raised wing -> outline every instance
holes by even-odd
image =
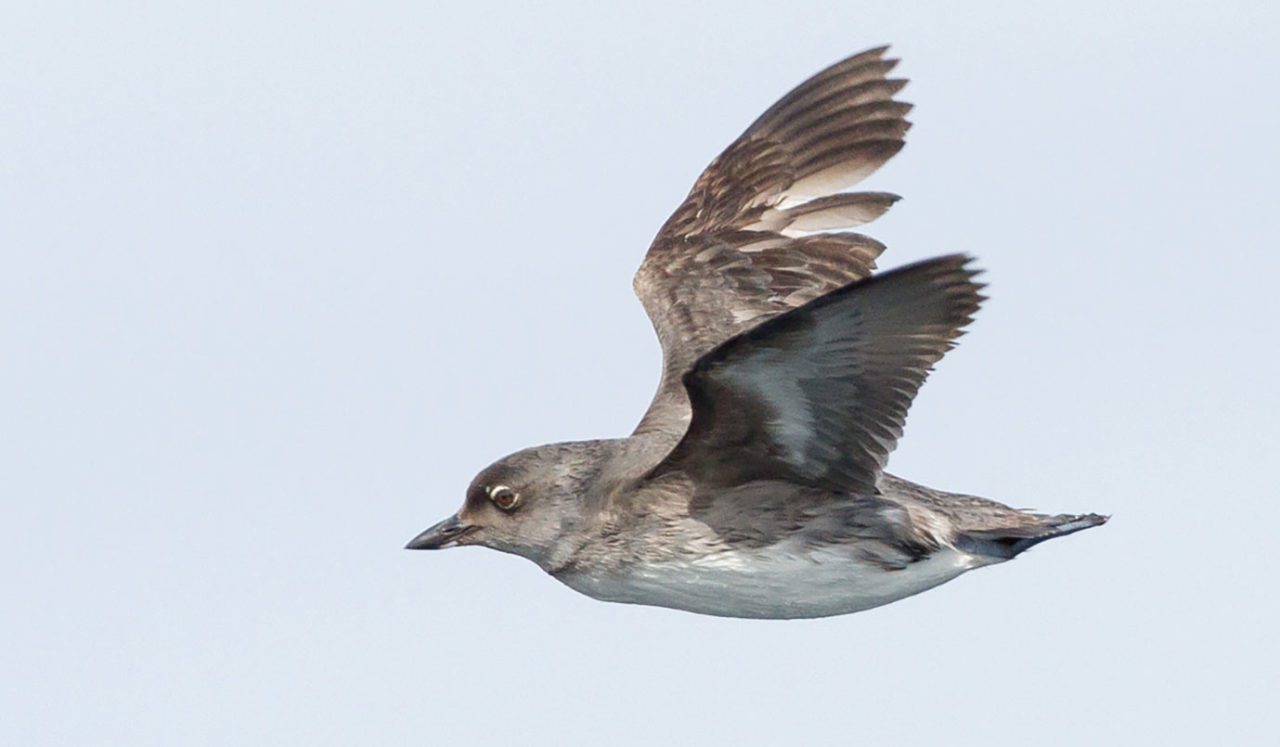
[[[949,350],[983,299],[964,256],[951,256],[925,261],[850,284],[728,340],[698,360],[683,380],[692,404],[692,420],[686,434],[670,455],[649,474],[654,478],[678,469],[703,486],[729,487],[762,480],[775,480],[837,492],[872,494],[889,454],[899,440],[911,401],[934,364]]]
[[[885,78],[898,61],[883,58],[885,47],[853,56],[818,73],[779,100],[706,168],[683,203],[660,230],[635,277],[634,286],[653,323],[664,351],[663,376],[656,396],[636,432],[661,431],[676,439],[687,427],[690,410],[680,378],[700,356],[723,341],[772,317],[869,274],[884,245],[858,233],[826,231],[857,226],[883,214],[898,198],[886,193],[839,193],[878,168],[902,147],[910,105],[892,100],[907,81]]]

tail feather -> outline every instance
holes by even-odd
[[[955,544],[958,549],[972,554],[1007,560],[1046,540],[1063,536],[1106,523],[1110,517],[1097,514],[1080,515],[1062,515],[1046,517],[1044,521],[1033,524],[1003,528],[996,528],[962,532],[956,537]]]

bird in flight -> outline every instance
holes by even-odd
[[[705,169],[682,204],[660,229],[635,276],[634,285],[664,350],[661,381],[651,405],[630,437],[543,445],[519,451],[484,469],[471,483],[460,511],[410,540],[410,550],[479,545],[526,557],[575,590],[601,600],[662,606],[713,615],[749,618],[810,618],[850,613],[889,603],[944,583],[971,569],[1004,562],[1045,540],[1103,524],[1106,516],[1029,513],[985,498],[939,491],[885,473],[911,403],[933,365],[953,346],[984,298],[969,257],[944,256],[872,275],[882,244],[850,229],[880,217],[899,198],[883,192],[845,192],[902,149],[910,105],[894,99],[907,81],[888,77],[896,63],[879,47],[840,61],[800,84],[760,116]]]

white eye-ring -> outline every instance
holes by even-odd
[[[510,487],[503,485],[497,485],[489,488],[489,497],[496,506],[505,511],[510,511],[519,503],[519,494]]]

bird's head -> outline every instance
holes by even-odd
[[[554,563],[556,553],[565,549],[567,538],[581,523],[588,491],[595,476],[599,473],[600,450],[593,441],[550,445],[526,449],[503,458],[481,471],[470,484],[462,507],[452,516],[425,530],[408,543],[407,549],[440,549],[464,545],[479,545],[523,556],[545,567]]]

